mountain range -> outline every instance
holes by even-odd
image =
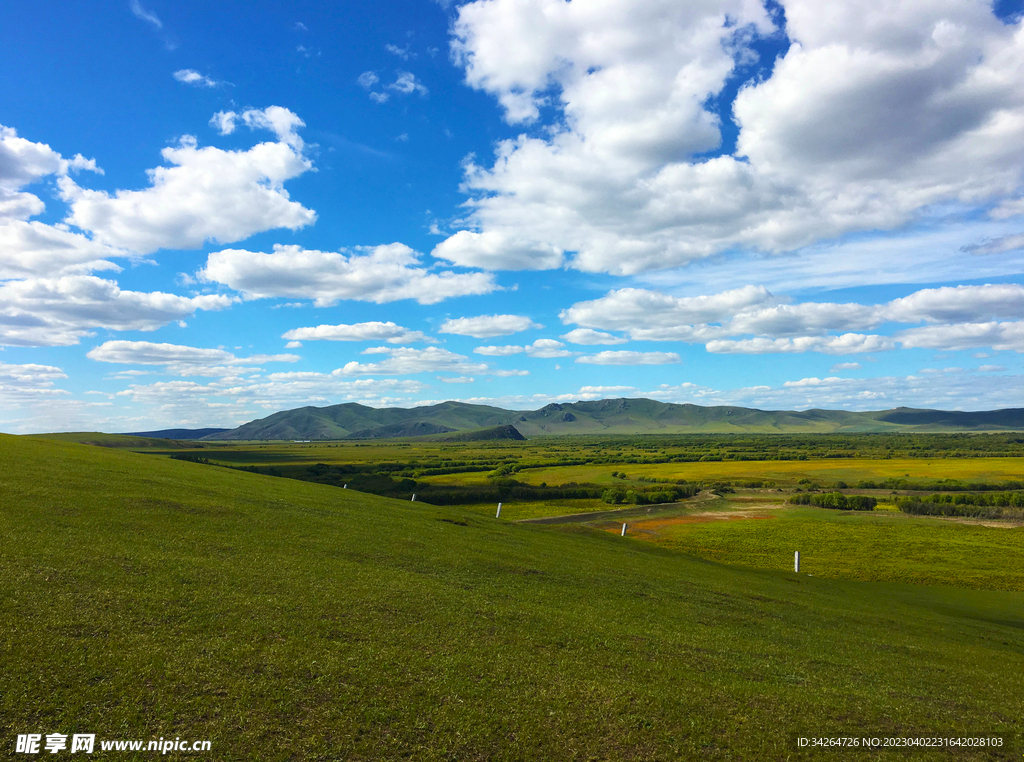
[[[988,431],[1024,430],[1024,408],[971,412],[900,408],[882,411],[862,412],[814,409],[803,411],[771,411],[729,406],[704,407],[696,405],[664,403],[653,400],[620,398],[569,403],[553,403],[532,411],[520,411],[451,401],[415,408],[371,408],[354,402],[318,408],[310,406],[282,411],[229,430],[217,431],[200,437],[205,440],[308,440],[371,439],[427,436],[436,440],[498,439],[560,435],[722,433],[823,433]]]

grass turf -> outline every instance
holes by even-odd
[[[0,572],[7,594],[0,599],[0,735],[11,749],[17,733],[94,732],[104,738],[209,738],[215,760],[818,759],[819,753],[793,748],[790,734],[957,735],[1016,731],[1024,714],[1024,594],[841,581],[727,566],[585,528],[515,525],[459,509],[392,501],[347,490],[72,444],[0,436]],[[1016,748],[991,756],[969,751],[942,752],[937,758],[1020,759]],[[857,752],[857,759],[929,758],[919,752]]]
[[[712,560],[764,569],[792,570],[794,551],[801,551],[801,571],[820,577],[966,587],[981,589],[1024,591],[1024,529],[969,525],[936,518],[912,516],[889,510],[866,512],[838,511],[812,507],[781,506],[761,513],[765,520],[709,520],[693,522],[668,519],[634,523],[633,534],[658,544]],[[717,508],[724,511],[744,507],[747,503],[719,500]]]

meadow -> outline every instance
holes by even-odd
[[[621,538],[611,525],[518,523],[510,512],[495,520],[491,504],[438,506],[214,465],[214,459],[241,449],[197,448],[208,463],[80,444],[0,435],[0,571],[8,594],[0,598],[0,736],[9,744],[19,732],[94,732],[105,738],[209,738],[215,760],[363,760],[822,759],[823,752],[795,747],[792,735],[952,736],[1006,733],[1006,746],[993,752],[885,750],[827,754],[862,759],[1021,759],[1020,724],[1024,716],[1024,595],[1019,588],[1020,529],[987,529],[885,511],[854,515],[781,503],[780,488],[743,488],[669,505],[628,507],[636,534]],[[915,545],[965,543],[959,558],[991,556],[967,575],[950,561],[932,578],[894,573],[870,582],[856,577],[888,533]],[[272,446],[298,464],[354,461],[371,468],[380,448]],[[641,521],[743,509],[779,516],[670,524],[644,535]],[[396,475],[436,446],[390,444]],[[494,460],[492,449],[446,450],[448,461]],[[791,572],[792,543],[804,543],[808,575]],[[249,448],[235,466],[288,467],[284,460],[247,461],[264,447]],[[592,500],[548,502],[540,508],[615,507]],[[925,553],[904,559],[905,568],[927,569],[932,559]],[[955,585],[942,575],[959,574],[970,586]],[[861,542],[847,568],[835,566]],[[481,472],[449,473],[456,480]]]

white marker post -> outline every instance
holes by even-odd
[[[347,489],[347,483],[343,485],[343,489]]]
[[[621,535],[619,535],[624,537],[626,535],[627,525],[628,524],[624,523],[622,525]]]
[[[800,552],[795,550],[794,565],[794,569],[795,573],[799,573],[800,569]]]
[[[413,493],[412,495],[411,502],[415,502],[416,498],[416,493]]]
[[[496,518],[500,518],[502,504],[503,503],[499,502],[497,508]]]

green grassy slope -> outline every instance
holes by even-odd
[[[329,487],[69,443],[0,435],[0,654],[0,743],[11,749],[18,732],[95,732],[101,738],[210,738],[217,760],[328,760],[821,759],[821,754],[791,750],[789,732],[953,735],[1016,731],[1024,715],[1024,594],[847,582],[725,566],[596,531],[507,524],[464,511],[388,500]],[[933,759],[1020,759],[1018,749],[990,756],[942,752]],[[856,759],[928,759],[919,753],[860,753]],[[153,754],[118,753],[117,759],[151,759]]]
[[[197,446],[194,442],[173,439],[146,437],[128,434],[111,434],[99,432],[69,432],[65,433],[41,434],[32,436],[58,441],[92,445],[115,448],[142,449],[156,448],[165,449],[191,449]]]

